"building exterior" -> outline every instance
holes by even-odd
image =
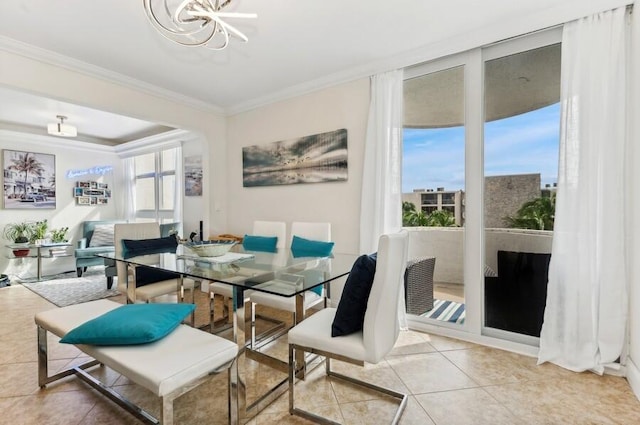
[[[415,205],[417,210],[420,209],[427,215],[437,210],[443,210],[451,212],[455,219],[456,224],[460,226],[464,226],[464,191],[460,190],[452,191],[448,191],[442,187],[438,187],[435,192],[433,189],[416,189],[410,193],[403,193],[402,198],[402,202],[409,202]]]
[[[491,176],[485,177],[484,208],[484,223],[486,228],[500,228],[505,227],[504,217],[515,215],[524,203],[545,195],[549,196],[556,189],[548,187],[541,189],[541,180],[540,173],[530,174]],[[403,202],[410,202],[427,215],[436,210],[444,210],[449,211],[454,215],[456,224],[463,226],[465,219],[465,192],[461,190],[453,191],[440,187],[435,190],[431,189],[417,189],[409,193],[403,193],[402,198]]]

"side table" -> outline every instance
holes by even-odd
[[[66,248],[71,246],[71,243],[67,242],[62,242],[60,243],[49,243],[37,245],[38,244],[20,245],[10,244],[5,246],[13,250],[24,249],[35,250],[35,254],[30,253],[23,257],[18,256],[9,258],[37,258],[37,280],[42,280],[42,258],[49,258],[71,256],[66,250]]]

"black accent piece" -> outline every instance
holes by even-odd
[[[368,255],[361,255],[354,263],[345,284],[342,294],[332,325],[331,337],[342,336],[357,332],[362,330],[368,301],[374,278],[376,267],[376,258]]]
[[[527,335],[539,337],[543,321],[547,293],[548,271],[551,254],[545,253],[534,253],[503,251],[498,251],[498,277],[485,277],[485,326]]]

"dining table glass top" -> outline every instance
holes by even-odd
[[[332,254],[326,257],[295,256],[290,249],[281,249],[275,252],[246,251],[238,244],[229,253],[216,257],[200,257],[184,245],[179,245],[176,250],[143,255],[132,255],[99,254],[102,257],[125,262],[135,266],[145,266],[176,273],[197,280],[217,281],[245,289],[251,289],[286,297],[290,297],[321,285],[348,274],[357,255],[351,254]]]

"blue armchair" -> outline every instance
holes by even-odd
[[[92,246],[91,240],[92,240],[96,226],[105,225],[109,225],[113,226],[116,223],[125,223],[125,220],[102,220],[98,221],[85,221],[82,225],[82,238],[78,240],[75,252],[77,274],[80,278],[88,266],[99,265],[106,265],[105,274],[107,278],[107,286],[109,290],[113,284],[113,278],[116,274],[115,262],[100,257],[96,257],[96,254],[113,253],[115,249],[112,236],[110,245]]]

